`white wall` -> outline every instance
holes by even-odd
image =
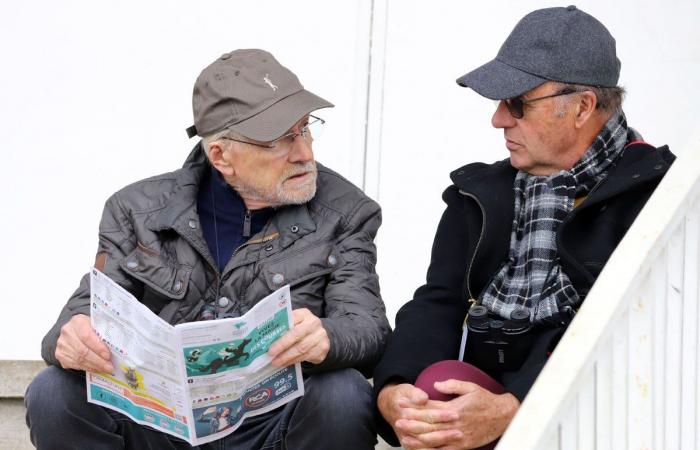
[[[225,52],[238,48],[265,47],[297,74],[305,86],[338,106],[321,114],[330,123],[318,147],[317,157],[360,183],[361,179],[369,40],[370,1],[333,3],[315,0],[303,2],[160,1],[156,2],[119,1],[107,2],[29,0],[25,2],[3,2],[0,8],[0,52],[2,56],[0,116],[3,141],[3,175],[0,179],[2,219],[0,271],[3,288],[3,308],[0,317],[0,358],[38,358],[40,341],[83,274],[93,264],[97,241],[97,227],[105,199],[113,192],[130,182],[180,167],[196,140],[188,140],[184,130],[192,123],[191,98],[193,84],[201,69]]]
[[[507,157],[500,133],[489,126],[494,104],[455,84],[454,79],[493,57],[515,22],[528,11],[554,3],[529,1],[485,2],[386,0],[364,0],[353,2],[218,1],[196,2],[53,2],[33,0],[0,4],[0,125],[4,140],[1,185],[0,268],[4,305],[0,319],[0,359],[38,358],[40,340],[94,258],[99,217],[105,198],[128,182],[179,167],[195,141],[187,139],[183,129],[191,124],[190,96],[193,82],[201,69],[222,53],[236,48],[265,47],[298,75],[307,88],[337,104],[335,109],[322,111],[329,124],[316,148],[317,158],[362,186],[383,205],[385,221],[379,237],[379,270],[390,319],[424,279],[433,233],[443,207],[440,194],[449,181],[448,171],[473,160],[491,161]],[[630,91],[626,109],[630,123],[651,142],[680,149],[700,116],[695,103],[700,97],[700,31],[692,26],[700,17],[700,2],[692,0],[657,3],[626,0],[616,3],[593,0],[576,4],[605,22],[616,38],[623,66],[621,83]]]

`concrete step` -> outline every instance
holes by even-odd
[[[23,398],[26,388],[37,372],[45,367],[45,363],[41,361],[15,360],[0,360],[0,449],[27,450],[35,448],[30,443],[28,430],[25,421],[25,411]]]

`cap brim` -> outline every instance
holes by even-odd
[[[298,122],[304,116],[318,109],[335,106],[329,102],[306,90],[302,90],[284,98],[257,114],[241,122],[232,125],[228,128],[250,139],[265,142],[275,140],[284,134]]]
[[[547,79],[533,75],[508,65],[495,59],[457,79],[457,83],[464,87],[469,87],[481,95],[490,99],[497,100],[501,100],[516,97],[538,86],[547,81]]]

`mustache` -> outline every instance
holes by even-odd
[[[308,161],[301,163],[295,163],[285,168],[283,175],[285,179],[308,172],[316,173],[316,166],[315,161]]]

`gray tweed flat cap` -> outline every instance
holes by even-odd
[[[603,24],[590,15],[572,6],[541,9],[531,12],[519,21],[500,49],[495,59],[457,79],[458,85],[471,88],[482,96],[496,100],[516,97],[549,80],[568,83],[605,87],[616,87],[619,78],[621,63],[617,57],[615,40]]]

